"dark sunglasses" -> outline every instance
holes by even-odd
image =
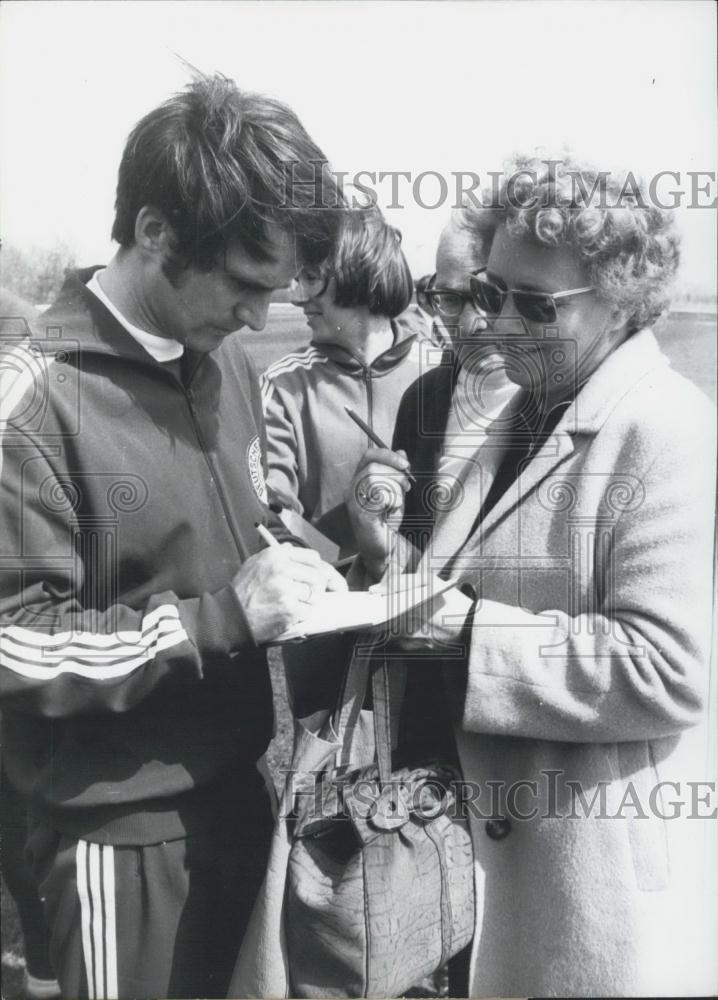
[[[474,307],[491,315],[498,316],[503,310],[509,293],[511,294],[516,310],[520,316],[532,323],[553,324],[557,319],[557,301],[592,291],[593,285],[549,294],[540,292],[515,289],[505,289],[488,280],[483,274],[485,267],[473,273],[469,280]]]

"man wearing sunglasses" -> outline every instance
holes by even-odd
[[[447,288],[482,310],[481,342],[495,344],[519,390],[495,421],[455,495],[443,490],[428,542],[419,504],[429,489],[406,492],[398,540],[379,511],[350,507],[367,577],[379,579],[399,553],[406,568],[455,574],[478,598],[473,604],[456,589],[427,621],[399,641],[408,654],[420,647],[427,676],[443,677],[463,774],[473,797],[468,816],[473,836],[478,914],[468,981],[464,996],[601,996],[701,995],[715,980],[715,840],[691,803],[693,786],[715,787],[708,713],[715,509],[715,411],[698,389],[671,369],[650,328],[668,304],[667,289],[677,270],[679,242],[670,214],[641,199],[604,209],[592,202],[616,205],[625,178],[575,161],[517,160],[508,176],[528,175],[526,201],[506,200],[495,209],[496,230],[487,259],[463,289]],[[358,497],[390,474],[407,491],[409,470],[418,482],[437,467],[424,464],[448,403],[435,394],[400,410],[393,451],[370,451],[356,474]],[[657,797],[670,787],[671,806]]]

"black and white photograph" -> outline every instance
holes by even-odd
[[[715,598],[718,356],[718,8],[708,0],[4,0],[0,9],[0,808],[2,1000],[194,1000],[301,998],[697,997],[718,995],[718,710]]]

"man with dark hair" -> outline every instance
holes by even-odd
[[[115,218],[111,237],[124,247],[133,246],[137,216],[142,207],[151,203],[172,223],[175,263],[179,270],[191,263],[201,270],[212,270],[230,242],[238,240],[252,259],[265,263],[271,258],[270,239],[272,224],[279,222],[282,228],[292,226],[304,264],[321,262],[332,248],[331,236],[337,223],[336,210],[342,200],[325,158],[291,109],[277,101],[257,94],[240,92],[232,81],[218,75],[202,79],[184,93],[172,97],[141,120],[129,136],[120,165]]]
[[[43,317],[43,333],[30,340],[4,337],[0,362],[0,678],[8,775],[33,804],[29,850],[52,929],[52,957],[67,998],[224,996],[233,962],[264,868],[272,817],[268,795],[256,767],[272,734],[272,697],[264,649],[325,589],[344,588],[344,582],[314,551],[295,546],[266,506],[261,401],[254,369],[233,331],[264,328],[271,293],[288,285],[305,263],[323,259],[333,246],[340,199],[323,155],[287,106],[237,90],[232,81],[203,77],[146,116],[130,134],[120,169],[113,236],[121,246],[109,266],[70,273],[57,301]],[[264,548],[255,524],[265,524],[282,544]]]

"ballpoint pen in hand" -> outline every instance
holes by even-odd
[[[388,450],[389,446],[368,426],[358,414],[349,407],[344,407],[347,414],[377,447]],[[408,470],[406,474],[412,484],[416,486],[416,479]]]
[[[259,534],[269,547],[279,546],[279,542],[269,531],[265,526],[260,523],[256,523],[255,526]]]

